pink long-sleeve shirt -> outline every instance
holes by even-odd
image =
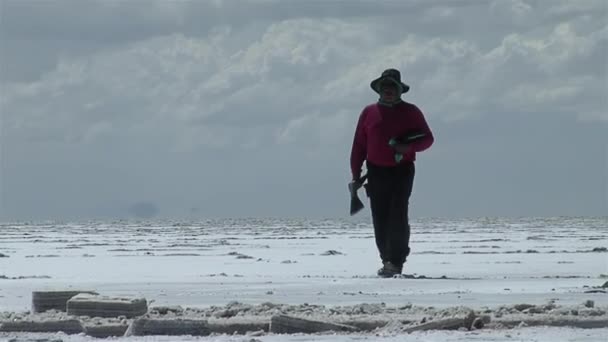
[[[399,164],[395,160],[395,151],[389,144],[390,139],[399,137],[413,131],[427,133],[426,137],[411,144],[412,148],[408,153],[404,154],[400,163],[416,160],[416,153],[427,149],[434,143],[434,137],[420,109],[413,104],[404,101],[392,107],[384,106],[377,103],[371,104],[364,108],[359,117],[353,141],[350,161],[351,171],[353,179],[360,179],[363,162],[367,160],[373,164],[383,166],[395,166]]]

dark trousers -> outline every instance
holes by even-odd
[[[410,229],[408,213],[409,199],[412,192],[415,170],[414,162],[406,162],[394,167],[381,167],[367,162],[368,177],[367,194],[369,196],[376,243],[382,262],[389,261],[400,267],[405,261],[410,252],[409,242],[410,238]]]

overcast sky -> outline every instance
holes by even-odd
[[[432,148],[418,155],[416,180],[411,201],[411,217],[608,215],[608,6],[605,0],[508,0],[306,1],[240,0],[226,1],[0,0],[0,112],[1,116],[0,219],[30,219],[124,217],[135,203],[149,203],[158,208],[158,217],[347,217],[348,207],[349,156],[355,124],[362,107],[377,100],[368,83],[386,68],[397,67],[412,90],[403,98],[420,106],[437,138]]]

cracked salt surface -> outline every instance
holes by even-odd
[[[213,220],[199,222],[149,222],[144,224],[129,222],[97,222],[62,224],[0,224],[0,252],[11,257],[0,258],[0,311],[21,312],[31,309],[31,291],[60,289],[87,288],[111,296],[145,297],[156,305],[189,307],[203,309],[214,305],[222,307],[236,299],[244,305],[256,305],[270,301],[279,305],[320,305],[331,307],[384,304],[390,306],[411,305],[419,307],[451,308],[465,306],[477,309],[507,307],[517,304],[544,305],[552,300],[561,307],[577,305],[593,299],[596,309],[608,305],[604,276],[608,271],[606,247],[608,219],[523,218],[510,220],[416,220],[412,222],[412,252],[404,271],[408,276],[392,279],[379,279],[374,274],[379,265],[370,224],[345,220]],[[495,334],[482,330],[474,332],[433,332],[408,335],[406,340],[482,340],[501,341],[515,338],[560,341],[570,336],[580,336],[580,341],[593,341],[603,329],[584,329],[524,327],[520,329],[497,330]],[[376,340],[374,336],[326,336],[333,341]],[[217,336],[216,341],[250,341],[245,338]],[[277,336],[253,337],[265,341],[283,341]],[[64,341],[79,341],[77,336],[61,336]],[[388,341],[403,338],[382,335]]]

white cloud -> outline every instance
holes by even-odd
[[[473,37],[428,39],[411,33],[389,44],[375,38],[384,28],[377,23],[331,19],[295,19],[275,23],[257,33],[257,39],[236,44],[233,40],[241,33],[229,28],[211,31],[206,37],[191,37],[175,34],[148,39],[92,56],[62,60],[54,70],[35,82],[3,85],[2,107],[9,131],[16,137],[35,140],[86,141],[111,131],[127,134],[130,129],[146,127],[163,131],[178,145],[228,146],[242,134],[250,134],[250,140],[269,129],[280,132],[277,142],[284,143],[301,136],[318,136],[325,118],[335,113],[350,113],[350,120],[357,116],[362,105],[376,98],[369,88],[369,82],[388,66],[402,69],[404,80],[412,86],[411,96],[430,117],[451,120],[490,114],[496,106],[509,111],[530,110],[549,113],[568,108],[589,119],[589,113],[602,113],[602,91],[606,90],[606,70],[598,59],[605,57],[607,25],[598,30],[577,29],[567,22],[557,24],[545,35],[538,32],[510,33],[490,48],[483,48]],[[533,10],[522,1],[500,2],[492,4],[493,11],[505,6],[520,14]],[[352,127],[347,124],[336,128],[338,134],[347,134]],[[590,118],[606,121],[606,115],[595,115]],[[244,127],[257,126],[253,131]]]

